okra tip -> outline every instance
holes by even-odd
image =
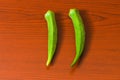
[[[48,57],[46,64],[46,66],[49,66],[52,60],[52,57]]]
[[[48,60],[46,63],[47,68],[50,64],[50,61]]]
[[[74,60],[70,66],[72,67],[76,64],[77,60]]]

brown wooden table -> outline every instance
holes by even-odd
[[[120,0],[0,0],[0,80],[120,80]],[[80,60],[77,65],[73,68],[70,67],[71,62],[72,62],[75,55],[75,49],[74,30],[71,19],[67,16],[70,8],[75,8],[79,9],[85,25],[86,33],[86,43],[84,52]],[[48,69],[45,65],[47,58],[47,41],[48,37],[47,24],[44,18],[44,15],[48,9],[55,11],[58,28],[58,43],[56,53],[53,61],[50,67]]]

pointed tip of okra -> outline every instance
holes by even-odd
[[[75,64],[71,64],[70,67],[73,67],[74,65]]]
[[[54,15],[54,12],[50,10],[49,10],[45,13],[44,17],[45,15],[45,19],[46,18],[51,15]]]
[[[47,68],[50,64],[50,60],[47,60],[46,64]]]
[[[46,66],[49,66],[52,60],[52,57],[48,57],[48,59],[46,63]]]
[[[75,8],[72,8],[71,10],[70,8],[69,15],[70,16],[75,13],[78,12],[79,12],[79,10]]]
[[[73,61],[70,66],[72,67],[78,62],[79,58],[79,56],[75,56],[74,60]]]
[[[73,67],[75,65],[76,61],[73,61],[71,65],[69,66]]]

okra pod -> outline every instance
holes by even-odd
[[[83,51],[85,42],[85,34],[84,25],[81,17],[79,13],[79,10],[75,9],[70,9],[69,13],[69,17],[70,17],[72,21],[74,26],[75,36],[76,50],[76,54],[74,59],[71,65],[72,66],[74,66],[79,59]]]
[[[48,67],[51,62],[55,52],[57,41],[57,27],[56,23],[55,16],[54,12],[50,10],[48,10],[45,15],[45,18],[47,22],[48,28],[48,58],[46,63],[46,67],[47,65]]]

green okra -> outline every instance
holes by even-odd
[[[47,65],[48,67],[51,62],[55,52],[57,41],[57,27],[56,23],[55,16],[54,12],[50,10],[48,10],[45,15],[45,18],[47,22],[48,28],[48,58],[46,63],[46,67]]]
[[[85,34],[84,25],[81,17],[79,13],[79,10],[75,9],[70,9],[69,14],[69,16],[72,20],[74,27],[75,35],[76,49],[76,55],[71,65],[72,66],[78,61],[83,51],[85,42]]]

